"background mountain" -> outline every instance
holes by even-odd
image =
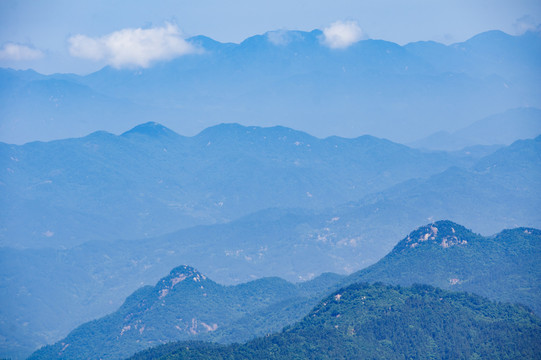
[[[517,143],[491,154],[496,148],[451,153],[420,151],[384,140],[366,136],[354,139],[336,138],[318,139],[304,133],[284,128],[262,128],[222,125],[209,129],[194,137],[183,137],[155,123],[148,123],[118,136],[101,132],[82,138],[43,143],[37,142],[21,146],[1,144],[0,196],[3,216],[0,220],[0,240],[2,245],[14,247],[69,247],[91,240],[147,238],[199,224],[223,223],[253,212],[274,207],[299,207],[319,211],[335,204],[336,210],[326,210],[326,221],[335,218],[349,218],[352,237],[359,228],[370,237],[379,236],[389,217],[393,217],[399,225],[387,239],[391,241],[413,227],[421,225],[429,218],[450,218],[484,233],[496,232],[505,227],[524,226],[540,226],[541,220],[535,210],[539,205],[541,179],[539,138]],[[488,208],[495,215],[487,220],[485,215]],[[347,207],[340,204],[350,200],[358,200]],[[392,247],[392,243],[380,252],[380,257]]]
[[[541,324],[539,319],[525,309],[518,306],[491,302],[483,298],[465,293],[454,293],[424,285],[418,285],[409,288],[380,285],[355,284],[340,290],[323,300],[301,321],[277,334],[256,339],[244,344],[220,346],[214,344],[189,342],[170,344],[136,354],[130,359],[200,359],[204,358],[221,359],[269,359],[315,358],[326,359],[347,359],[356,358],[391,359],[416,358],[421,359],[444,358],[478,358],[505,359],[520,358],[539,359],[539,337],[541,333]]]
[[[497,144],[508,145],[517,140],[532,138],[541,135],[541,110],[534,108],[519,108],[506,111],[500,114],[493,115],[478,121],[464,128],[451,133],[444,131],[437,132],[427,137],[408,144],[415,148],[421,148],[437,150],[457,150],[477,145],[490,145]]]
[[[382,139],[366,136],[353,139],[334,137],[319,139],[305,133],[282,127],[263,128],[224,124],[207,129],[193,137],[183,137],[156,123],[146,123],[118,136],[99,131],[85,137],[44,143],[34,142],[19,146],[0,143],[0,176],[2,216],[0,223],[0,245],[16,247],[69,247],[91,240],[133,239],[156,236],[190,226],[225,222],[259,210],[275,207],[296,207],[319,209],[353,200],[412,178],[422,178],[440,172],[453,165],[469,165],[478,159],[475,154],[452,154],[420,151]]]
[[[249,38],[239,44],[225,44],[200,36],[189,39],[201,52],[158,64],[148,69],[120,70],[108,67],[86,76],[58,74],[48,76],[4,69],[0,73],[0,140],[9,143],[76,137],[98,130],[105,130],[116,133],[144,122],[158,120],[178,132],[191,135],[217,123],[236,122],[248,125],[267,126],[278,123],[284,126],[298,128],[320,137],[332,135],[351,136],[370,134],[400,142],[410,142],[442,130],[453,131],[463,128],[482,118],[518,107],[541,107],[541,74],[537,63],[541,53],[540,33],[530,32],[515,37],[498,31],[482,33],[464,42],[447,46],[431,42],[419,42],[402,46],[381,40],[363,40],[345,49],[330,49],[320,43],[320,30],[309,32],[291,31],[271,32]]]
[[[484,234],[491,234],[506,228],[521,226],[538,227],[541,220],[535,209],[541,205],[541,136],[531,140],[520,140],[507,147],[502,148],[482,158],[473,166],[469,168],[452,167],[441,173],[432,176],[427,179],[416,179],[402,183],[376,194],[368,195],[362,200],[343,207],[333,214],[354,228],[359,228],[360,223],[365,224],[364,231],[376,230],[372,225],[383,224],[391,218],[397,230],[404,224],[410,223],[409,228],[419,226],[428,219],[451,219]],[[492,215],[498,216],[500,225],[493,221]],[[379,229],[388,229],[392,231],[390,225]],[[408,229],[402,228],[402,233],[406,233]]]
[[[9,142],[22,142],[46,139],[50,140],[53,138],[39,136],[39,132],[46,134],[53,132],[56,134],[55,139],[77,137],[82,137],[97,130],[106,129],[119,133],[126,129],[121,119],[130,119],[142,123],[154,118],[155,113],[165,113],[166,111],[135,103],[129,100],[103,94],[75,80],[76,75],[70,76],[59,75],[52,77],[35,73],[31,70],[19,71],[8,69],[0,69],[0,101],[1,109],[0,134]]]
[[[159,295],[173,275],[159,281],[155,288],[144,288],[131,295],[123,306],[111,315],[96,321],[85,324],[52,347],[47,348],[47,355],[57,351],[68,342],[73,349],[70,356],[79,353],[87,357],[98,349],[133,349],[149,341],[154,345],[156,339],[180,339],[194,336],[175,330],[171,333],[168,329],[175,326],[168,319],[186,319],[224,312],[229,315],[221,315],[220,329],[204,335],[198,333],[197,338],[223,342],[237,342],[249,339],[254,335],[269,333],[304,316],[315,303],[314,293],[321,296],[339,287],[363,281],[370,282],[380,281],[391,284],[410,285],[416,283],[430,284],[446,289],[472,292],[500,301],[518,303],[527,305],[539,314],[541,310],[539,285],[541,277],[537,264],[541,250],[541,230],[527,228],[506,230],[492,237],[483,237],[451,221],[440,221],[414,230],[386,256],[374,265],[342,279],[338,275],[326,274],[311,281],[293,285],[282,280],[258,280],[243,285],[239,288],[251,288],[260,295],[245,298],[251,303],[243,305],[246,313],[230,310],[231,306],[238,303],[229,291],[240,287],[224,287],[211,281],[213,292],[203,291],[198,287],[189,288],[175,287],[175,296],[182,298],[182,303],[167,300],[161,305]],[[147,258],[139,258],[140,263],[118,271],[119,278],[108,279],[112,291],[103,286],[99,287],[94,278],[87,281],[92,287],[88,293],[105,293],[104,298],[113,298],[114,292],[127,291],[126,283],[150,276],[149,271],[142,272],[139,265],[147,268],[150,259],[158,257],[164,264],[172,261],[163,257],[164,250],[159,253],[147,252]],[[81,306],[68,303],[59,305],[54,313],[23,314],[24,307],[30,307],[23,303],[8,309],[12,313],[35,326],[35,320],[53,318],[71,308],[75,315]],[[141,320],[143,315],[148,328],[158,329],[147,337],[133,331],[132,337],[118,338],[118,332],[125,327],[135,328],[136,319]],[[222,265],[217,257],[218,250],[207,253],[218,277],[225,267],[234,268],[234,263]],[[195,274],[193,270],[182,267],[172,271],[183,275],[185,271]],[[35,334],[21,334],[20,339],[35,339]],[[45,286],[55,287],[54,283],[48,284],[46,279],[38,279]],[[119,256],[110,254],[113,262],[121,262]],[[98,303],[90,304],[85,310],[89,316],[89,307],[97,308]],[[64,290],[62,298],[69,298],[70,292]],[[199,302],[197,306],[185,305],[186,302]],[[104,275],[94,271],[94,277],[107,275],[107,270]],[[136,309],[138,315],[126,317]],[[71,315],[72,327],[77,317]],[[112,340],[116,345],[103,345]],[[311,254],[307,251],[304,256],[310,259]],[[92,257],[87,248],[83,253]],[[202,292],[209,296],[201,300]],[[18,297],[20,302],[30,297]],[[66,269],[59,267],[59,271],[71,271]],[[64,287],[71,290],[74,285]],[[205,267],[212,269],[208,262]],[[34,304],[31,308],[40,308]],[[176,258],[183,257],[177,253]],[[301,268],[307,265],[300,263]]]

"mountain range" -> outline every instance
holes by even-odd
[[[290,323],[300,319],[317,303],[317,299],[340,287],[362,282],[379,282],[407,285],[422,283],[436,285],[449,290],[466,291],[485,296],[491,299],[528,305],[538,314],[541,310],[539,281],[541,277],[537,264],[541,251],[541,230],[529,228],[520,228],[504,231],[492,237],[483,237],[451,221],[438,221],[415,230],[397,244],[391,252],[376,264],[344,278],[337,275],[326,274],[308,282],[293,284],[274,278],[261,279],[240,285],[225,287],[215,283],[186,265],[175,269],[168,276],[159,280],[155,287],[147,286],[133,293],[117,311],[103,318],[82,325],[54,345],[46,347],[36,353],[34,358],[60,358],[73,359],[95,357],[114,359],[125,357],[136,351],[165,341],[199,339],[225,343],[245,341],[254,336],[271,333]]]
[[[58,340],[79,324],[108,313],[119,307],[124,298],[143,284],[154,284],[166,271],[187,262],[221,284],[236,284],[267,276],[280,276],[290,281],[309,280],[324,272],[350,273],[373,264],[390,251],[402,235],[434,218],[450,218],[487,235],[512,227],[541,227],[541,220],[538,214],[541,184],[541,138],[518,141],[507,147],[485,148],[449,153],[418,150],[373,137],[320,139],[286,128],[260,128],[226,125],[211,128],[195,137],[183,137],[158,124],[148,123],[118,136],[102,132],[82,138],[20,146],[2,144],[3,161],[10,165],[2,172],[3,244],[8,246],[0,249],[0,283],[7,296],[1,311],[5,348],[18,347],[29,349]],[[216,214],[209,222],[223,221],[242,216],[226,223],[189,227],[163,235],[117,240],[123,231],[133,234],[151,231],[152,220],[168,229],[183,227],[182,216],[192,222],[197,211]],[[170,205],[175,198],[193,201],[191,209]],[[221,181],[214,181],[217,171],[224,174]],[[339,203],[357,195],[358,201]],[[291,203],[305,208],[287,208]],[[262,200],[253,204],[254,197]]]
[[[306,283],[295,285],[278,278],[266,278],[243,284],[228,287],[215,283],[189,266],[182,266],[172,270],[168,276],[161,279],[155,287],[149,286],[140,289],[129,297],[119,310],[105,318],[99,319],[80,326],[65,339],[51,347],[47,347],[31,357],[52,359],[57,357],[75,359],[104,358],[102,359],[124,358],[138,350],[181,338],[200,338],[211,333],[213,338],[230,337],[231,331],[236,333],[235,341],[245,339],[271,331],[277,331],[287,324],[297,320],[300,314],[308,310],[318,299],[311,299],[316,296],[321,297],[340,277],[336,275],[325,275]]]
[[[315,30],[311,32],[291,31],[272,32],[251,37],[239,44],[221,43],[200,35],[187,40],[202,51],[144,69],[119,70],[109,66],[86,76],[67,74],[42,75],[31,71],[0,70],[0,141],[19,144],[36,140],[50,140],[69,137],[80,137],[99,129],[117,133],[141,123],[157,120],[178,132],[191,135],[217,123],[232,122],[248,125],[267,126],[274,124],[298,128],[320,137],[372,135],[400,142],[411,142],[442,130],[452,132],[465,127],[480,119],[515,108],[528,107],[541,108],[541,74],[537,63],[541,53],[541,38],[538,32],[528,32],[517,37],[497,31],[484,32],[462,43],[447,45],[430,42],[415,42],[403,46],[382,40],[362,40],[345,49],[330,49],[320,43],[321,31]]]
[[[38,358],[122,358],[165,341],[190,341],[158,348],[141,357],[213,356],[227,358],[232,351],[254,357],[305,357],[316,353],[323,357],[422,357],[506,358],[533,357],[540,353],[531,339],[539,334],[539,255],[541,191],[541,32],[527,32],[517,37],[493,30],[451,46],[426,41],[401,45],[381,40],[363,40],[343,49],[331,49],[321,42],[321,31],[275,31],[245,39],[241,44],[224,44],[199,35],[187,40],[199,51],[142,69],[105,68],[89,75],[51,74],[0,69],[0,236],[0,357],[23,358],[42,345],[50,344],[33,355]],[[495,300],[523,305],[504,305],[450,290],[466,291]],[[227,344],[247,341],[256,336],[265,336],[240,346]],[[364,296],[374,299],[365,313]],[[191,341],[216,341],[225,346]],[[390,285],[359,285],[381,281]],[[399,328],[399,338],[388,331]]]
[[[282,127],[263,128],[224,124],[209,128],[194,137],[184,137],[157,123],[145,123],[117,136],[106,132],[97,132],[82,138],[30,143],[20,146],[0,143],[0,155],[3,217],[0,221],[0,245],[15,247],[71,247],[90,240],[107,240],[145,238],[172,232],[189,226],[226,222],[257,211],[274,207],[293,207],[320,209],[356,199],[410,179],[427,177],[453,166],[468,166],[479,158],[474,154],[429,152],[414,149],[382,139],[366,136],[353,139],[334,137],[319,139],[305,133]]]
[[[366,233],[385,224],[380,215],[390,216],[391,206],[395,208],[394,216],[414,218],[387,238],[391,240],[412,227],[421,225],[428,218],[451,218],[484,233],[496,232],[505,227],[524,226],[539,226],[541,220],[532,209],[539,205],[540,172],[539,137],[502,148],[478,148],[455,152],[428,152],[368,136],[352,139],[334,137],[319,139],[302,132],[280,127],[262,128],[225,124],[210,128],[194,137],[183,137],[156,123],[146,123],[118,136],[103,132],[94,133],[85,137],[44,143],[36,142],[20,146],[0,143],[0,184],[3,216],[0,220],[0,245],[19,248],[40,247],[69,248],[87,241],[148,238],[196,225],[223,223],[269,208],[300,208],[328,214],[337,213],[329,218],[349,216],[353,211],[365,213],[355,221],[364,221],[368,216],[376,218],[362,225]],[[496,215],[487,221],[484,214],[489,207]],[[421,197],[435,197],[426,208]],[[353,206],[342,206],[351,201]],[[462,210],[468,203],[468,211]]]

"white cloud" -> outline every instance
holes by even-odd
[[[129,67],[141,67],[145,68],[150,66],[152,62],[162,60],[169,60],[182,55],[197,52],[198,49],[183,39],[177,26],[168,24],[164,27],[145,29],[123,29],[101,37],[93,38],[83,35],[75,35],[68,40],[70,44],[70,55],[97,61],[102,60],[116,68]]]
[[[538,23],[535,18],[530,15],[526,15],[516,20],[516,21],[513,25],[517,34],[519,35],[523,34],[528,31],[540,31],[541,29],[541,24]]]
[[[5,60],[13,60],[17,61],[26,60],[34,60],[43,57],[43,53],[39,50],[32,48],[28,46],[14,43],[6,43],[0,50],[0,59]]]
[[[323,34],[320,40],[321,40],[322,44],[333,49],[344,49],[364,38],[364,33],[357,23],[353,21],[342,22],[341,20],[333,23],[329,26],[323,29]]]

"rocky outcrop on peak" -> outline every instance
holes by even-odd
[[[490,237],[483,237],[460,225],[447,220],[430,223],[412,232],[395,246],[391,252],[374,265],[353,274],[344,280],[344,284],[379,281],[399,285],[426,284],[456,291],[467,291],[501,301],[520,303],[531,307],[536,313],[541,314],[541,270],[538,265],[541,254],[541,231],[533,228],[519,228],[507,230]]]
[[[115,312],[105,317],[81,325],[56,344],[44,347],[33,354],[29,359],[86,359],[90,358],[113,359],[124,358],[142,349],[171,341],[182,340],[212,340],[221,342],[244,341],[256,336],[276,331],[302,317],[318,300],[317,295],[328,289],[334,282],[329,274],[301,285],[291,283],[279,278],[265,278],[234,286],[225,286],[218,284],[188,265],[183,265],[175,268],[155,285],[141,288],[128,297],[123,305]]]
[[[476,234],[462,226],[451,221],[446,220],[442,220],[419,228],[412,232],[395,247],[395,250],[399,251],[403,251],[409,248],[410,249],[427,244],[436,244],[444,249],[456,246],[462,246],[467,245],[469,241],[475,240],[481,238],[481,236]]]

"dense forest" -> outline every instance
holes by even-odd
[[[280,333],[259,338],[246,343],[223,346],[208,343],[186,342],[170,344],[136,354],[131,360],[158,359],[168,360],[179,359],[349,359],[357,358],[382,359],[541,359],[541,321],[528,310],[519,306],[492,302],[471,294],[450,292],[424,285],[417,285],[408,288],[377,283],[373,285],[356,284],[338,291],[325,299],[300,322],[285,329]]]

